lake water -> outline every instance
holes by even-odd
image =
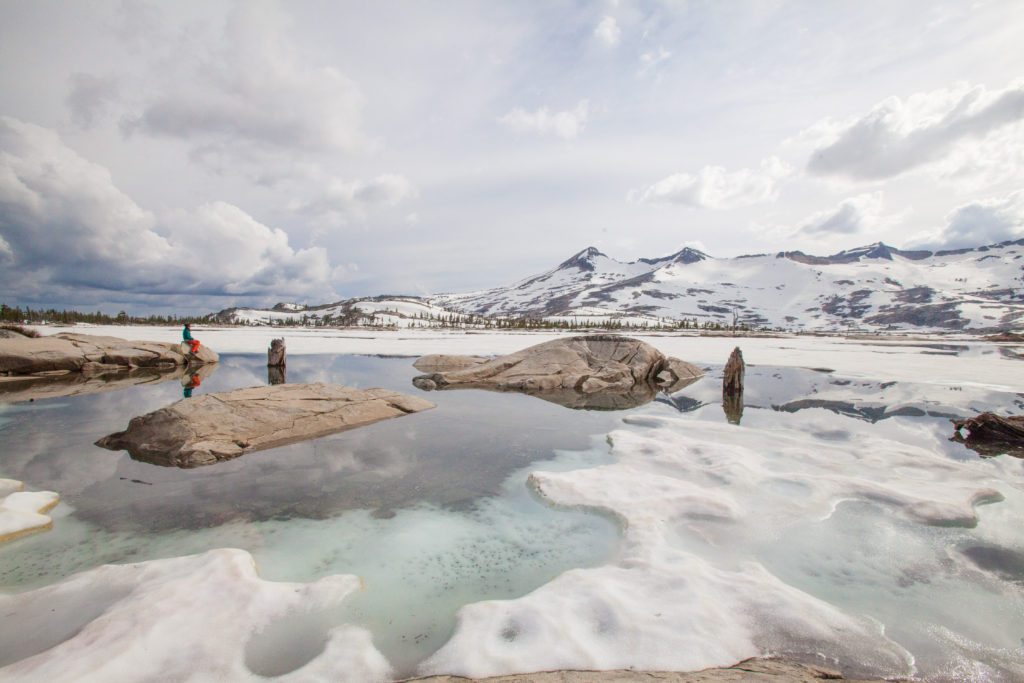
[[[252,637],[245,662],[254,673],[270,677],[294,670],[320,653],[330,627],[346,622],[366,626],[399,675],[412,675],[418,663],[450,639],[459,607],[483,600],[523,596],[572,567],[596,567],[616,559],[622,531],[609,515],[547,506],[526,485],[531,470],[568,471],[612,462],[605,434],[624,427],[623,417],[680,416],[694,423],[737,421],[721,409],[721,367],[711,368],[707,378],[675,395],[628,411],[576,411],[530,396],[470,390],[424,393],[412,386],[412,359],[320,354],[289,359],[288,382],[333,382],[355,387],[380,386],[426,397],[437,409],[196,469],[161,467],[93,446],[94,440],[125,427],[130,418],[182,399],[183,387],[174,380],[103,393],[0,406],[0,475],[62,494],[52,530],[0,546],[0,589],[21,592],[105,563],[123,563],[183,555],[221,547],[239,547],[253,553],[264,579],[304,581],[339,573],[360,575],[366,588],[340,608],[291,617]],[[826,521],[806,519],[775,540],[739,539],[734,544],[789,584],[850,611],[896,624],[894,631],[929,658],[928,629],[958,626],[949,614],[931,604],[936,595],[957,595],[965,604],[1000,609],[999,628],[1015,630],[1008,642],[1024,637],[1024,624],[1019,601],[1007,606],[1001,586],[1019,586],[1024,579],[1024,550],[1013,533],[1001,544],[964,529],[907,531],[876,505],[862,502],[842,507]],[[749,367],[742,425],[770,429],[779,419],[802,425],[812,437],[842,444],[868,434],[931,447],[955,462],[983,462],[971,451],[949,440],[949,417],[997,407],[1024,409],[1021,395],[985,390],[844,379],[824,369]],[[853,556],[869,550],[879,534],[909,539],[931,538],[921,556],[949,547],[970,571],[929,577],[931,563],[899,577]],[[226,355],[194,395],[268,382],[264,356]],[[994,681],[1022,656],[1000,635],[978,657],[993,661]],[[0,667],[26,655],[6,650],[0,657]],[[903,613],[909,608],[923,615],[919,629]],[[888,580],[914,587],[892,594]]]

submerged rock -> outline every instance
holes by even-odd
[[[688,672],[670,671],[615,670],[607,671],[580,671],[570,670],[508,675],[485,678],[469,678],[458,676],[442,675],[411,679],[408,683],[628,683],[653,680],[669,683],[811,683],[823,680],[847,680],[839,672],[826,668],[779,660],[755,658],[742,661],[733,666]],[[872,683],[863,679],[857,679],[862,683]]]
[[[528,393],[572,408],[616,409],[636,406],[653,400],[658,391],[674,392],[700,379],[704,374],[699,368],[683,361],[665,356],[652,346],[636,339],[612,335],[591,335],[554,340],[536,345],[512,354],[491,359],[468,356],[426,356],[416,363],[417,368],[449,368],[414,378],[414,385],[425,390],[460,388],[477,388]]]
[[[974,417],[962,420],[953,420],[955,431],[952,440],[963,443],[980,454],[986,456],[1006,454],[1024,458],[1024,416],[1000,416],[990,412],[985,412]]]
[[[113,450],[127,450],[134,459],[165,466],[195,467],[237,457],[246,453],[319,437],[386,419],[433,408],[433,404],[422,399],[379,388],[360,390],[337,385],[316,383],[252,387],[187,399],[131,420],[127,429],[100,439],[96,445]]]
[[[206,346],[200,346],[196,354],[190,354],[181,344],[149,341],[131,341],[118,338],[70,333],[35,338],[17,336],[0,339],[0,374],[13,375],[31,375],[78,372],[87,373],[107,372],[116,368],[173,368],[178,366],[214,363],[219,361],[218,355]]]

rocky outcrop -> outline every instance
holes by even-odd
[[[1007,454],[1024,458],[1024,416],[1001,416],[988,411],[971,418],[953,421],[955,432],[952,440],[960,442],[984,456]]]
[[[433,404],[422,399],[379,388],[361,390],[335,385],[317,383],[252,387],[186,399],[145,415],[133,418],[125,431],[112,434],[99,440],[97,445],[113,450],[127,450],[135,459],[166,466],[195,467],[237,457],[250,452],[315,438],[379,421],[432,408]]]
[[[416,363],[416,368],[443,367],[449,368],[413,378],[414,385],[424,390],[459,388],[476,388],[527,393],[573,408],[615,409],[635,406],[652,400],[659,391],[675,392],[702,377],[703,373],[699,368],[678,359],[666,357],[653,347],[639,340],[613,335],[589,335],[555,340],[530,347],[509,355],[491,359],[461,356],[426,356]]]
[[[131,341],[118,338],[70,333],[62,333],[57,335],[34,338],[18,336],[0,339],[0,375],[36,375],[80,372],[88,374],[108,372],[112,370],[136,368],[172,369],[179,366],[217,363],[219,356],[206,346],[201,346],[195,355],[189,353],[181,344],[145,341]]]
[[[609,671],[555,671],[525,674],[517,674],[479,679],[448,675],[431,676],[409,680],[408,683],[629,683],[654,680],[666,683],[813,683],[823,680],[847,680],[837,671],[816,666],[808,666],[793,662],[767,659],[748,659],[733,666],[690,672],[617,670]],[[870,683],[860,678],[860,683]]]

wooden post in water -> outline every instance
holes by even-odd
[[[740,348],[736,347],[730,356],[725,366],[723,382],[723,408],[730,423],[739,425],[742,418],[745,365]]]

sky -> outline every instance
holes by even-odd
[[[954,248],[1024,238],[1024,6],[1018,0],[935,2],[528,0],[201,2],[3,0],[0,4],[0,300],[11,305],[51,305],[111,311],[196,313],[285,301],[318,304],[353,296],[458,292],[504,285],[546,270],[589,245],[623,261],[662,256],[689,245],[719,257],[797,249],[823,255],[878,241],[906,248]]]

